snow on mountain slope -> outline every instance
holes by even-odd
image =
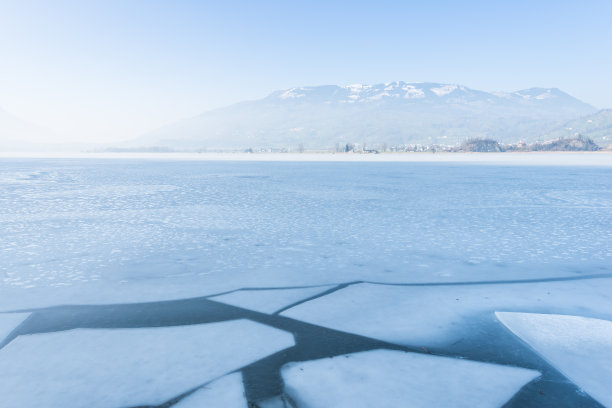
[[[298,87],[274,92],[264,99],[271,100],[292,100],[302,102],[349,103],[359,102],[364,103],[383,100],[392,101],[416,100],[421,102],[425,100],[429,102],[486,101],[490,103],[501,103],[509,99],[519,103],[548,100],[562,103],[577,109],[582,108],[586,111],[593,110],[590,106],[555,88],[532,88],[509,93],[505,92],[490,93],[471,89],[457,84],[425,83],[407,83],[400,81],[373,85],[357,84],[342,86],[332,86]]]

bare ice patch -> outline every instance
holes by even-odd
[[[282,370],[285,391],[301,408],[316,407],[354,408],[365,407],[462,407],[470,408],[485,407],[500,407],[507,401],[523,386],[540,375],[538,371],[521,368],[484,363],[466,360],[386,350],[374,350],[312,361],[286,364]]]
[[[294,345],[293,336],[289,333],[245,320],[237,320],[228,322],[176,327],[124,329],[78,329],[60,332],[19,336],[0,351],[0,393],[4,408],[44,407],[118,407],[161,404],[183,393],[266,356]]]
[[[604,320],[576,316],[548,314],[522,313],[496,312],[497,318],[517,336],[523,340],[571,380],[581,387],[593,397],[606,406],[612,406],[612,390],[609,385],[612,378],[612,322]]]

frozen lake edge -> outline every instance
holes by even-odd
[[[598,152],[515,152],[493,153],[427,153],[423,152],[407,153],[360,154],[344,153],[54,153],[0,152],[0,159],[14,159],[124,159],[163,160],[206,161],[304,162],[394,162],[439,163],[489,164],[539,166],[543,165],[556,166],[601,166],[612,167],[612,152],[608,151]]]

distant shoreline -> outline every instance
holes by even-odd
[[[432,153],[428,152],[409,152],[370,154],[350,153],[330,153],[326,152],[316,153],[133,153],[32,153],[20,152],[14,153],[0,152],[0,159],[129,159],[162,160],[209,161],[309,162],[373,162],[458,163],[526,165],[561,165],[584,166],[612,166],[612,151],[598,151],[596,152],[511,152],[483,153],[471,152],[467,153],[449,152]]]

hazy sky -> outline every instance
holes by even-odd
[[[458,83],[481,90],[514,90],[537,86],[559,88],[599,108],[612,108],[612,1],[533,1],[312,1],[275,1],[99,0],[58,1],[0,0],[0,108],[54,131],[58,140],[113,141],[132,138],[166,123],[242,100],[260,98],[275,90],[303,85],[377,83],[396,80]]]

